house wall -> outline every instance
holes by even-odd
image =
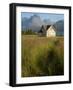
[[[51,26],[46,32],[46,36],[49,37],[55,37],[56,35],[56,33],[53,27]]]

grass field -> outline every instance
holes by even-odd
[[[21,75],[23,77],[27,77],[42,76],[47,76],[60,75],[64,75],[64,38],[62,37],[49,38],[45,37],[39,37],[35,35],[22,35],[22,40],[21,45],[22,43],[22,50],[21,48],[22,52],[22,56]]]

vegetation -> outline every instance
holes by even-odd
[[[35,35],[37,34],[30,29],[26,30],[23,30],[22,33],[24,35]]]
[[[62,37],[49,38],[45,37],[39,37],[35,35],[22,35],[22,66],[21,64],[22,68],[22,71],[21,76],[24,77],[40,76],[48,76],[59,75],[63,75],[64,73],[64,38]]]

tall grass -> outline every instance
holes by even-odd
[[[63,75],[64,73],[64,42],[63,37],[61,38],[62,37],[52,38],[40,37],[34,36],[30,36],[22,35],[22,66],[21,64],[22,68],[21,67],[22,71],[21,76],[24,77],[40,76],[48,76],[59,75]]]

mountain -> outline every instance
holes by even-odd
[[[31,24],[31,26],[40,26],[45,23],[43,21],[39,16],[35,15],[33,16],[31,16],[29,20],[29,21]]]
[[[44,22],[45,25],[53,25],[55,23],[53,22],[49,19],[45,19]]]
[[[36,15],[34,15],[29,18],[24,18],[26,17],[22,18],[22,30],[31,29],[34,31],[38,32],[40,29],[42,25],[48,25],[49,23],[49,26],[52,22],[48,19],[49,20],[42,20],[40,16]]]
[[[32,15],[34,16],[31,16],[29,20],[30,24],[29,28],[30,27],[33,31],[39,31],[41,27],[44,23],[42,19],[38,16],[36,15]]]
[[[23,29],[27,27],[28,27],[29,22],[28,18],[23,17],[21,21],[22,29]]]
[[[57,21],[54,25],[54,27],[55,27],[57,31],[56,30],[58,36],[59,35],[64,35],[64,20],[59,20],[61,21]]]
[[[29,29],[33,29],[31,30],[36,31],[40,29],[40,28],[43,24],[43,22],[39,16],[35,15],[34,15],[29,18],[24,18],[26,17],[22,18],[22,30]]]
[[[41,29],[42,25],[53,25],[56,29],[57,35],[64,35],[64,20],[60,20],[56,22],[53,22],[49,19],[45,20],[47,19],[43,20],[42,19],[41,17],[37,15],[34,15],[29,18],[23,17],[22,16],[22,21],[21,19],[22,23],[22,30],[32,29],[32,31],[37,32]]]

